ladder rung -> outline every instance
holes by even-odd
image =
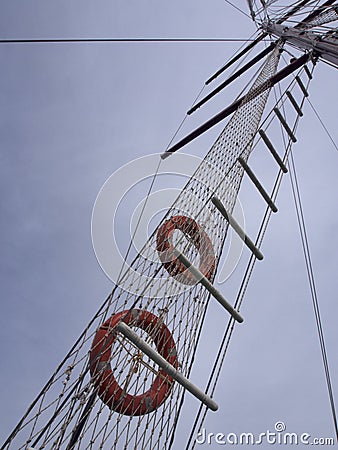
[[[259,133],[260,135],[273,156],[283,172],[287,174],[288,170],[277,152],[273,146],[271,142],[264,131],[261,129],[260,128]]]
[[[242,323],[244,319],[241,316],[232,306],[222,295],[203,274],[190,262],[186,256],[176,249],[174,247],[174,253],[177,258],[183,263],[196,279],[196,281],[202,284],[213,296],[231,315],[234,319],[240,323]]]
[[[304,68],[304,69],[309,79],[311,80],[313,77],[307,65],[305,63]]]
[[[122,333],[127,338],[137,347],[164,370],[169,375],[190,392],[211,410],[215,411],[219,408],[215,401],[211,399],[208,395],[203,392],[196,386],[192,383],[180,372],[148,344],[135,333],[128,325],[121,321],[116,327],[118,331]]]
[[[309,96],[308,92],[305,87],[302,81],[299,76],[296,76],[295,78],[305,97],[308,97]]]
[[[303,115],[303,113],[301,109],[297,103],[291,92],[287,90],[286,93],[289,99],[299,116],[302,117]]]
[[[275,113],[284,128],[292,141],[292,142],[296,143],[297,141],[296,137],[295,136],[284,118],[277,107],[275,107],[274,110]]]
[[[212,202],[220,212],[223,216],[229,223],[230,225],[238,235],[244,242],[252,252],[258,260],[263,260],[263,255],[260,251],[251,240],[245,233],[240,226],[229,212],[227,212],[223,204],[216,196],[211,199]]]
[[[278,210],[271,198],[265,190],[251,169],[248,165],[243,158],[239,157],[238,160],[247,174],[258,190],[272,211],[276,213]]]

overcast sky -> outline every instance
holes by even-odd
[[[108,176],[124,164],[145,154],[163,151],[207,78],[228,59],[240,43],[93,43],[89,44],[0,44],[1,78],[0,98],[1,154],[1,317],[1,410],[0,443],[5,439],[113,286],[97,263],[92,247],[90,231],[91,213],[96,196]],[[241,310],[246,322],[236,329],[215,395],[221,410],[209,414],[205,426],[210,432],[265,432],[279,420],[285,422],[288,432],[310,433],[314,437],[330,437],[334,435],[322,363],[289,180],[286,175],[278,201],[279,212],[272,217],[262,249],[266,259],[257,265]],[[129,37],[209,37],[248,38],[256,31],[252,21],[222,0],[191,0],[164,2],[156,0],[46,1],[11,0],[0,5],[1,38]],[[338,246],[337,179],[338,154],[307,103],[294,149],[312,254],[334,390],[338,398],[337,321],[337,250]],[[309,97],[332,134],[337,139],[337,72],[322,63],[317,66]],[[220,95],[216,101],[185,123],[181,136],[231,102],[238,93],[240,85],[235,85]],[[199,370],[209,349],[218,344],[205,331],[192,379],[203,388],[207,380],[199,380]],[[201,157],[207,152],[221,128],[219,127],[186,148],[187,152]],[[245,188],[240,198],[251,214],[256,208]],[[179,426],[175,448],[180,449],[186,441],[186,430]],[[220,288],[234,298],[237,277]],[[189,397],[184,415],[197,408],[197,402]],[[246,1],[236,2],[247,13]],[[248,217],[249,231],[255,222]]]

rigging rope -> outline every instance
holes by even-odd
[[[301,198],[300,194],[297,174],[292,151],[289,165],[290,171],[290,177],[292,192],[296,209],[298,223],[306,267],[315,317],[324,368],[326,381],[329,397],[332,416],[337,441],[338,443],[338,426],[337,417],[334,399],[331,379],[327,354],[321,317],[319,307],[317,290],[313,271],[313,267],[309,243]]]
[[[63,39],[0,39],[0,44],[13,44],[36,43],[101,43],[105,42],[120,43],[189,43],[208,42],[212,43],[221,42],[247,42],[254,39],[228,38],[65,38]]]
[[[328,129],[321,118],[318,112],[308,97],[307,100],[309,104],[316,116],[323,128],[333,145],[336,150],[338,151],[338,146],[332,136]]]
[[[320,314],[317,290],[314,276],[313,267],[306,224],[305,223],[305,218],[300,194],[299,185],[295,164],[292,152],[291,151],[289,161],[290,175],[290,179],[292,190],[297,216],[297,220],[300,233],[303,252],[305,260],[312,301],[315,317],[320,346],[324,368],[325,375],[329,397],[330,405],[334,426],[337,443],[338,441],[338,423],[330,373],[322,323]]]
[[[331,409],[337,441],[338,441],[337,417],[335,407],[332,386],[324,337],[320,315],[317,292],[315,282],[309,244],[307,234],[305,222],[299,187],[294,159],[292,149],[290,148],[289,156],[287,160],[290,171],[290,181],[292,189],[301,239],[302,246],[304,255],[310,288],[316,321],[317,328],[320,344],[323,362]],[[303,97],[302,107],[306,99],[311,103],[308,97]]]
[[[206,392],[213,396],[221,371],[229,346],[231,337],[235,327],[235,321],[230,319],[223,336],[208,382]],[[240,310],[256,261],[252,254],[249,259],[239,291],[234,305],[237,310]],[[201,403],[199,409],[196,415],[185,449],[187,450],[195,448],[196,442],[194,439],[196,430],[200,430],[206,417],[208,410]],[[260,227],[255,245],[260,249],[271,215],[271,209],[267,207]],[[283,173],[280,169],[278,173],[271,197],[274,202],[281,186]],[[292,141],[289,138],[288,142],[284,142],[285,148],[285,152],[283,160],[286,161],[291,150]],[[281,104],[283,105],[287,97],[281,93],[276,98],[276,105]],[[297,114],[293,129],[293,133],[296,130],[300,116]],[[274,116],[271,112],[264,121],[262,125],[267,122],[269,117]],[[292,84],[295,85],[294,79],[285,90],[289,89]],[[302,108],[305,98],[304,96],[301,103]],[[269,127],[273,119],[265,126]],[[210,392],[211,385],[212,387]]]
[[[225,2],[234,8],[241,13],[247,17],[251,20],[251,17],[241,9],[230,1],[228,0],[224,0]]]

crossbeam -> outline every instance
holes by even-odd
[[[241,106],[245,104],[272,87],[280,81],[288,76],[296,70],[303,66],[307,62],[310,57],[310,54],[303,54],[300,58],[296,59],[290,64],[264,82],[259,86],[249,91],[250,95],[246,94],[235,101],[230,105],[193,131],[160,155],[163,160],[211,128],[236,111]]]

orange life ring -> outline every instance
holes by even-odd
[[[211,280],[213,274],[215,269],[215,257],[212,242],[204,230],[203,231],[196,221],[191,218],[181,215],[176,215],[164,222],[159,228],[157,232],[157,238],[156,247],[162,263],[170,275],[180,282],[188,285],[192,285],[196,284],[196,278],[190,273],[182,262],[178,260],[174,253],[174,247],[171,240],[171,236],[176,228],[188,236],[199,251],[200,257],[199,269],[207,279]]]
[[[133,309],[112,315],[104,324],[100,326],[95,335],[90,352],[90,371],[93,382],[98,391],[98,395],[105,404],[111,409],[122,414],[132,416],[138,416],[150,413],[158,408],[166,399],[170,393],[172,386],[173,378],[160,368],[151,386],[147,391],[140,395],[133,395],[129,394],[119,385],[114,376],[109,362],[111,357],[111,349],[117,334],[114,328],[121,320],[125,323],[145,330],[152,338],[158,352],[172,365],[176,368],[178,367],[177,351],[174,340],[170,332],[164,323],[160,322],[157,316],[145,310]]]

